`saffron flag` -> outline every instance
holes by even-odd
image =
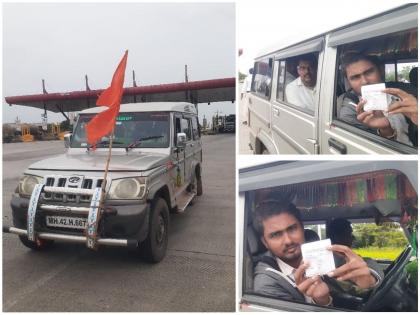
[[[114,127],[116,118],[119,112],[121,100],[123,92],[123,85],[128,53],[128,51],[126,51],[115,72],[112,79],[111,86],[102,92],[96,103],[97,106],[107,106],[108,109],[98,114],[86,125],[87,141],[90,145],[93,145],[104,136],[110,133]]]

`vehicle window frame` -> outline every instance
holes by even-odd
[[[305,302],[283,299],[262,295],[253,291],[253,288],[247,288],[244,280],[246,276],[247,268],[245,259],[242,259],[242,301],[252,301],[252,304],[259,305],[280,310],[284,303],[287,303],[290,307],[290,311],[309,311],[316,310],[327,311],[342,310],[332,306],[322,306]],[[244,204],[245,208],[244,227],[243,225],[244,232],[243,249],[244,257],[246,252],[248,256],[248,237],[247,233],[248,229],[250,213],[255,195],[255,190],[245,191],[245,202]],[[350,311],[346,309],[341,309],[343,310]]]
[[[275,92],[275,97],[273,100],[276,106],[280,104],[294,109],[298,111],[306,114],[312,117],[316,117],[319,107],[319,95],[320,91],[316,91],[316,94],[314,107],[314,111],[304,108],[284,100],[285,98],[285,91],[286,85],[284,85],[283,90],[283,99],[281,100],[277,98],[278,87],[279,81],[279,75],[277,78],[277,84]],[[308,54],[312,54],[316,55],[317,61],[317,79],[315,87],[320,87],[318,82],[321,76],[321,71],[319,61],[320,55],[320,51],[313,51],[308,53],[302,54],[304,55]],[[274,58],[275,64],[278,62],[278,75],[280,72],[280,66],[282,61],[286,62],[285,63],[285,70],[287,67],[287,60],[298,57],[303,55],[295,55],[284,58],[285,57],[278,58]],[[286,70],[283,75],[286,76]],[[285,76],[284,81],[285,83]],[[294,78],[297,79],[298,77]]]
[[[187,115],[182,115],[181,120],[181,132],[183,132],[184,131],[182,127],[182,120],[186,120],[188,125],[188,129],[189,133],[187,134],[186,132],[186,138],[187,142],[193,141],[193,137],[192,126],[191,116]]]
[[[395,141],[367,131],[353,126],[343,121],[338,119],[337,104],[337,100],[340,95],[337,95],[338,85],[339,76],[343,76],[340,69],[340,57],[344,46],[351,43],[344,43],[346,44],[339,45],[335,47],[336,51],[334,82],[333,107],[331,121],[331,125],[338,127],[355,135],[379,145],[383,146],[389,149],[394,150],[400,153],[407,154],[418,154],[418,148],[399,142]],[[381,35],[381,37],[391,35],[389,34]],[[398,61],[399,59],[395,59]]]
[[[278,74],[276,83],[277,82],[275,94],[275,100],[278,102],[280,102],[284,100],[285,88],[286,67],[286,61],[283,59],[277,59],[273,62],[275,63],[274,65],[275,69],[277,66],[277,74]],[[279,94],[280,80],[280,76],[282,67],[282,63],[284,63],[284,70],[285,70],[282,77],[283,77],[283,83],[281,83],[282,87],[281,96],[282,96],[280,100],[279,98]]]
[[[270,297],[253,291],[253,288],[247,288],[246,277],[246,273],[249,272],[244,255],[250,255],[248,243],[248,226],[253,223],[248,222],[252,216],[250,212],[254,210],[256,197],[255,193],[262,188],[258,188],[244,191],[244,196],[245,200],[244,204],[243,237],[242,251],[244,253],[242,261],[242,301],[254,305],[258,305],[283,311],[287,308],[291,311],[311,311],[313,307],[316,310],[335,311],[339,310],[346,311],[354,311],[351,309],[333,306],[322,306],[304,302]],[[409,241],[406,235],[407,244],[397,258],[390,263],[396,262],[409,244]],[[314,222],[307,221],[303,221],[303,225],[312,224]],[[269,189],[277,186],[270,186],[263,189]],[[300,185],[301,183],[295,183],[289,185]],[[324,221],[325,217],[318,220]],[[283,305],[285,302],[287,306]]]
[[[413,63],[417,63],[416,67],[418,67],[418,59],[417,61],[412,59],[396,59],[392,60],[389,60],[384,63],[386,69],[386,65],[392,65],[393,67],[393,73],[394,79],[391,81],[387,81],[385,76],[385,83],[388,82],[403,82],[405,81],[401,81],[398,77],[398,66],[401,64]]]
[[[279,311],[304,312],[312,312],[319,311],[330,312],[345,311],[349,311],[348,309],[344,309],[338,308],[331,306],[324,306],[313,304],[306,303],[295,301],[269,297],[261,295],[257,293],[245,293],[242,297],[242,301],[250,304],[265,307]]]
[[[180,131],[181,133],[181,123],[182,115],[178,113],[174,113],[174,127],[173,125],[174,130],[174,134],[173,138],[174,142],[174,146],[178,145],[177,144],[177,135]],[[179,124],[180,130],[177,130],[177,120],[179,120]]]
[[[121,112],[117,115],[113,136],[114,142],[113,149],[122,148],[131,143],[127,140],[126,135],[130,135],[127,130],[131,128],[123,124],[122,120],[118,120],[119,117],[124,116],[131,115],[131,117],[137,118],[141,115],[158,115],[167,114],[167,121],[166,119],[168,129],[162,131],[166,131],[165,135],[159,135],[160,138],[168,137],[167,142],[160,146],[135,146],[139,149],[144,149],[169,148],[171,145],[171,112],[167,111],[131,111],[127,112]],[[95,117],[96,113],[79,113],[72,129],[72,136],[70,142],[69,148],[76,149],[81,149],[89,148],[89,145],[87,141],[87,134],[86,127],[89,122]],[[86,138],[86,146],[82,145],[83,143],[78,140],[76,141],[76,137],[81,127],[82,120],[90,119],[82,123]],[[133,134],[130,142],[144,141],[145,140],[137,139]],[[99,139],[95,145],[98,148],[107,148],[106,146],[102,146]],[[125,130],[123,135],[119,134],[118,131],[119,126]],[[143,120],[131,119],[131,121],[139,122]],[[112,134],[103,136],[109,139]],[[75,146],[78,141],[80,146]]]
[[[193,139],[194,140],[199,140],[201,137],[198,118],[197,116],[193,117],[192,118],[192,127],[193,133],[192,131]]]
[[[273,82],[274,62],[274,56],[270,55],[268,55],[259,58],[255,60],[254,64],[252,80],[250,93],[256,96],[257,97],[264,99],[268,101],[271,99],[272,90],[273,86]],[[268,88],[268,95],[263,94],[255,90],[255,78],[257,74],[256,68],[256,64],[262,62],[260,61],[266,60],[268,61],[268,65],[270,65],[270,59],[271,61],[271,66],[270,77],[266,76],[265,77],[269,79],[270,79],[270,84]]]

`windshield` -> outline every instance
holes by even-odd
[[[125,148],[131,145],[137,148],[165,148],[169,147],[169,134],[170,130],[169,125],[169,121],[170,113],[166,112],[140,112],[138,113],[120,113],[117,118],[114,132],[113,145],[114,148]],[[72,139],[71,148],[86,148],[90,146],[87,142],[85,129],[86,125],[96,114],[82,114],[79,118]],[[95,146],[99,148],[109,146],[109,136],[107,135],[100,140]]]

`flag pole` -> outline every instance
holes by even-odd
[[[100,94],[96,103],[97,106],[107,106],[108,110],[103,111],[99,113],[87,124],[86,129],[87,138],[89,143],[94,144],[102,137],[109,134],[109,149],[105,167],[104,175],[101,187],[95,188],[91,201],[91,204],[88,216],[88,222],[86,231],[87,235],[87,247],[93,249],[97,249],[98,229],[100,220],[105,210],[104,206],[106,198],[107,175],[108,175],[111,156],[116,119],[118,115],[123,92],[123,87],[128,51],[127,49],[123,58],[120,62],[113,76],[110,86]]]
[[[100,190],[100,194],[96,193],[99,197],[99,201],[96,205],[92,204],[90,205],[96,208],[89,211],[88,220],[88,229],[94,228],[88,233],[87,238],[87,247],[96,250],[98,249],[98,245],[97,241],[98,237],[98,231],[99,223],[103,214],[105,210],[106,185],[109,167],[109,164],[111,160],[112,146],[114,135],[114,129],[113,127],[111,133],[109,136],[109,146],[108,155],[106,161],[104,175],[101,186]],[[93,226],[89,226],[90,223]]]
[[[105,209],[104,206],[106,194],[106,186],[107,178],[109,167],[111,157],[113,140],[114,134],[114,126],[113,128],[109,137],[110,137],[108,154],[105,166],[104,175],[100,190],[100,196],[99,201],[96,208],[96,215],[92,215],[93,222],[91,223],[95,226],[92,234],[88,235],[88,247],[92,249],[97,250],[98,246],[97,245],[98,231],[99,223]],[[90,222],[91,216],[91,212],[89,215],[88,222]]]
[[[113,140],[114,134],[114,128],[113,128],[110,135],[109,148],[106,164],[105,168],[104,177],[101,187],[102,191],[100,202],[99,204],[99,208],[102,209],[103,207],[104,202],[105,198],[105,193],[106,181],[109,168],[110,161],[111,157]]]

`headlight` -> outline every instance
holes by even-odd
[[[129,178],[114,180],[112,182],[109,193],[109,199],[143,199],[145,195],[146,191],[146,179],[142,177],[138,177],[136,178]]]
[[[38,176],[28,175],[24,175],[20,180],[18,187],[18,192],[21,197],[27,197],[31,196],[33,190],[36,184],[42,183],[43,182],[43,178]]]

